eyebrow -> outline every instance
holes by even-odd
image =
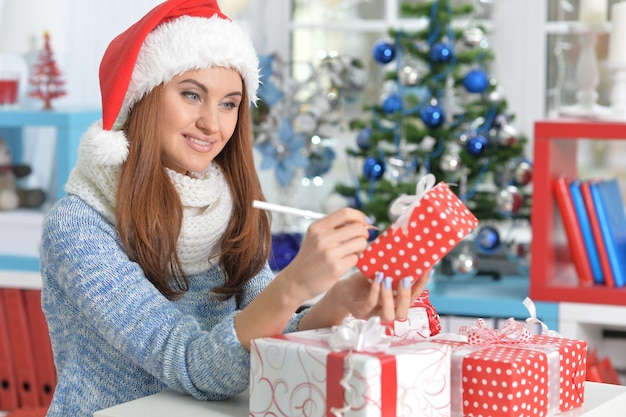
[[[181,81],[180,80],[179,84],[188,83],[186,82],[191,83],[198,87],[200,89],[205,93],[208,93],[208,88],[203,84],[193,79],[185,79]],[[226,97],[238,96],[242,96],[242,92],[238,91],[234,91],[226,95]]]

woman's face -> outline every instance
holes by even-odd
[[[162,139],[163,162],[166,167],[181,173],[204,171],[232,137],[238,119],[238,108],[241,104],[243,92],[243,83],[240,75],[236,70],[219,67],[213,67],[206,69],[190,71],[176,76],[165,85],[163,102]]]

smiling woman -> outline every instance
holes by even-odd
[[[267,265],[271,240],[269,214],[253,207],[253,200],[264,200],[253,157],[251,104],[256,102],[259,83],[258,59],[246,32],[221,12],[215,0],[169,0],[156,7],[114,39],[105,51],[100,67],[102,118],[91,126],[80,141],[77,163],[66,185],[67,195],[55,203],[45,219],[41,249],[42,299],[53,348],[58,381],[48,416],[91,416],[96,410],[168,389],[183,392],[202,400],[221,400],[245,391],[249,383],[250,341],[260,337],[339,324],[349,313],[362,319],[375,315],[386,321],[407,316],[408,308],[426,284],[429,277],[408,277],[394,296],[390,279],[380,275],[369,282],[360,272],[343,279],[367,246],[368,222],[364,213],[346,207],[312,223],[302,243],[302,252],[276,277]],[[300,310],[305,301],[320,296],[315,306]]]

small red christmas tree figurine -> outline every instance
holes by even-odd
[[[44,34],[44,49],[39,52],[37,62],[34,64],[32,76],[30,77],[29,82],[31,89],[28,96],[39,98],[44,101],[44,110],[48,110],[52,109],[51,102],[54,99],[65,95],[66,91],[63,87],[65,82],[61,77],[61,73],[57,66],[50,44],[50,36],[47,30]]]

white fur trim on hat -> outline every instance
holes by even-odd
[[[91,125],[85,133],[81,141],[79,149],[80,158],[89,164],[98,165],[120,165],[125,161],[128,155],[128,141],[124,131],[118,130],[104,130],[102,126],[101,120]]]
[[[176,75],[192,70],[218,66],[236,69],[243,78],[248,96],[251,102],[257,102],[256,92],[259,84],[259,62],[250,37],[238,23],[215,16],[210,18],[182,16],[160,25],[147,36],[138,55],[120,113],[115,121],[118,126],[124,122],[131,107],[141,98],[159,84],[168,82]]]

